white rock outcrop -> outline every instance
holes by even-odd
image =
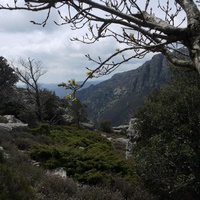
[[[134,129],[134,125],[137,123],[137,119],[133,118],[131,118],[129,122],[129,127],[127,131],[127,136],[128,138],[126,148],[126,159],[127,159],[131,158],[132,150],[133,147],[136,143],[141,137],[140,133]]]
[[[61,176],[59,177],[66,178],[67,178],[67,176],[65,168],[61,167],[59,168],[58,168],[51,170],[47,170],[47,174]]]
[[[26,130],[28,128],[28,124],[25,124],[18,119],[14,117],[16,116],[13,115],[5,115],[0,117],[2,118],[0,119],[4,119],[2,121],[2,123],[0,123],[0,130],[9,131],[7,132],[15,131],[19,131]]]
[[[127,131],[129,127],[129,125],[119,125],[121,126],[113,127],[112,128],[115,134],[116,133],[127,133]]]

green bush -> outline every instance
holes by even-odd
[[[112,126],[112,122],[109,120],[101,120],[99,123],[99,128],[98,129],[103,132],[110,133],[114,132],[113,131],[112,128],[111,124]]]
[[[31,147],[32,141],[28,139],[16,139],[15,142],[16,145],[19,150],[27,150]]]
[[[96,133],[82,129],[82,130],[70,127],[68,128],[64,127],[66,128],[62,130],[52,130],[50,135],[53,140],[58,143],[55,145],[37,144],[32,146],[30,153],[31,158],[40,162],[44,167],[48,168],[65,167],[67,175],[75,178],[79,181],[84,183],[93,184],[98,184],[104,181],[104,179],[110,180],[112,176],[118,176],[123,177],[127,179],[131,177],[133,169],[130,163],[122,159],[120,155],[117,155],[113,149],[111,143],[107,139]]]
[[[29,185],[26,179],[20,174],[16,171],[12,169],[8,166],[5,164],[0,164],[0,186],[1,184],[0,191],[0,200],[14,200],[12,199],[19,200],[29,200],[34,199],[34,192],[30,186]]]
[[[8,123],[8,121],[6,117],[0,116],[0,123]]]
[[[77,184],[71,179],[70,178],[64,179],[58,176],[49,174],[47,175],[45,175],[37,184],[36,189],[35,187],[37,194],[38,194],[36,199],[39,200],[41,199],[62,200],[70,199],[72,196],[76,195],[78,188],[77,189]]]
[[[82,200],[86,199],[84,200],[124,200],[124,199],[120,192],[118,191],[113,191],[106,188],[96,187],[92,187],[86,186],[78,195],[78,199]]]
[[[34,128],[30,129],[30,132],[34,135],[50,135],[50,128],[48,124],[41,124],[36,128]]]
[[[7,143],[10,144],[11,144],[12,140],[12,136],[10,132],[5,131],[1,130],[0,133],[0,145],[4,147],[5,147]]]
[[[159,91],[155,90],[149,95],[143,107],[138,110],[135,116],[138,120],[135,128],[143,138],[134,146],[133,153],[133,157],[137,170],[145,184],[151,192],[160,197],[160,199],[181,199],[185,200],[192,199],[200,199],[200,175],[199,171],[200,165],[200,153],[199,149],[200,137],[200,87],[200,80],[199,75],[188,78],[192,75],[189,73],[179,79],[175,79],[170,86],[166,86]]]
[[[0,163],[3,163],[4,161],[4,155],[2,150],[0,150]]]

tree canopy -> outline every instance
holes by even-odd
[[[16,88],[13,86],[18,82],[18,78],[14,71],[10,66],[7,61],[4,57],[0,56],[0,114],[16,114],[17,110],[15,106],[10,99],[15,98],[15,92]]]
[[[8,90],[18,81],[18,77],[17,76],[14,72],[14,70],[10,67],[5,58],[1,56],[0,59],[0,90],[1,95]]]
[[[157,1],[145,0],[141,1],[137,0],[104,0],[100,1],[92,0],[27,0],[14,0],[6,4],[4,1],[0,0],[0,10],[25,10],[37,12],[47,10],[46,17],[43,22],[36,22],[32,21],[32,23],[45,26],[51,14],[52,9],[56,9],[62,22],[57,25],[70,24],[72,29],[78,30],[81,29],[85,31],[85,35],[81,38],[72,38],[72,40],[79,41],[87,44],[96,42],[105,38],[111,38],[119,43],[120,48],[113,50],[113,53],[107,58],[103,60],[100,56],[96,59],[88,55],[85,56],[96,64],[95,69],[88,68],[87,77],[82,85],[63,84],[62,86],[73,89],[74,91],[83,86],[86,81],[91,78],[106,75],[112,72],[122,64],[135,58],[142,59],[150,52],[160,52],[165,55],[170,62],[176,66],[185,67],[200,72],[200,12],[198,7],[199,1],[191,0],[169,0]],[[189,53],[183,53],[180,49],[183,48],[187,49]],[[181,54],[182,59],[179,58]]]
[[[135,116],[137,120],[136,128],[139,132],[141,136],[141,140],[135,146],[133,152],[133,158],[140,176],[152,192],[160,197],[160,199],[198,199],[200,195],[200,187],[199,183],[200,177],[199,169],[200,163],[199,164],[200,159],[199,155],[200,129],[199,125],[200,117],[199,113],[200,109],[199,103],[200,93],[200,80],[197,73],[192,75],[187,73],[186,75],[181,74],[179,78],[173,81],[172,85],[164,87],[159,91],[155,90],[149,95],[144,106],[138,110]]]

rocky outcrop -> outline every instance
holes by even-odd
[[[170,76],[166,61],[163,55],[159,54],[154,56],[151,60],[146,62],[140,67],[134,70],[116,74],[110,79],[102,82],[96,85],[92,85],[87,88],[77,92],[77,96],[81,101],[87,105],[87,110],[89,118],[93,121],[95,125],[102,120],[112,120],[112,126],[117,126],[127,124],[137,108],[142,105],[146,96],[150,93],[153,88],[158,88],[165,84],[167,84]]]
[[[0,130],[9,131],[7,132],[15,131],[19,131],[26,130],[28,128],[28,124],[25,124],[16,118],[12,115],[3,115],[5,116],[0,116]]]
[[[117,138],[113,140],[118,141],[119,141],[126,144],[126,150],[125,157],[126,159],[130,159],[132,154],[132,151],[133,147],[136,143],[141,137],[140,133],[139,132],[135,130],[135,126],[137,122],[137,119],[135,118],[131,118],[129,122],[129,125],[123,125],[116,127],[111,128],[113,129],[114,133],[119,133],[127,136],[127,138]],[[110,138],[106,138],[111,141],[114,139]]]
[[[129,125],[119,125],[121,126],[112,127],[113,132],[116,133],[123,134],[127,134],[127,131],[129,127]]]
[[[64,114],[63,116],[62,114],[62,121],[63,121],[65,125],[71,124],[73,121],[73,117],[72,116],[68,114]]]
[[[130,119],[128,131],[127,129],[127,136],[128,138],[126,148],[126,159],[130,159],[131,158],[132,150],[133,147],[136,143],[141,137],[140,133],[134,129],[134,125],[137,123],[137,119],[132,119],[134,118]]]
[[[47,170],[47,174],[50,175],[55,175],[63,178],[67,178],[66,170],[62,167],[54,169],[50,170]]]
[[[92,130],[94,130],[94,124],[91,122],[85,123],[81,122],[83,123],[80,123],[80,125],[87,129]]]

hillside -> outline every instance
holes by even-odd
[[[85,129],[79,129],[74,126],[50,126],[43,124],[38,127],[33,129],[16,130],[8,131],[5,129],[0,129],[0,200],[54,200],[81,200],[85,199],[96,200],[124,200],[128,196],[130,200],[135,200],[138,188],[131,186],[137,184],[135,172],[131,163],[123,158],[119,153],[118,149],[114,147],[112,143],[99,133]],[[142,187],[136,199],[148,194]],[[0,122],[2,123],[3,116],[1,117]],[[134,192],[134,198],[131,197]]]
[[[169,71],[166,65],[166,61],[162,53],[157,55],[153,56],[151,60],[146,62],[140,67],[136,69],[114,75],[113,77],[96,85],[92,85],[89,87],[78,92],[77,95],[80,100],[87,105],[88,116],[96,123],[101,119],[106,120],[111,120],[113,126],[115,126],[123,124],[127,124],[137,107],[143,104],[145,96],[154,88],[158,88],[163,85],[168,83],[169,77]]]

